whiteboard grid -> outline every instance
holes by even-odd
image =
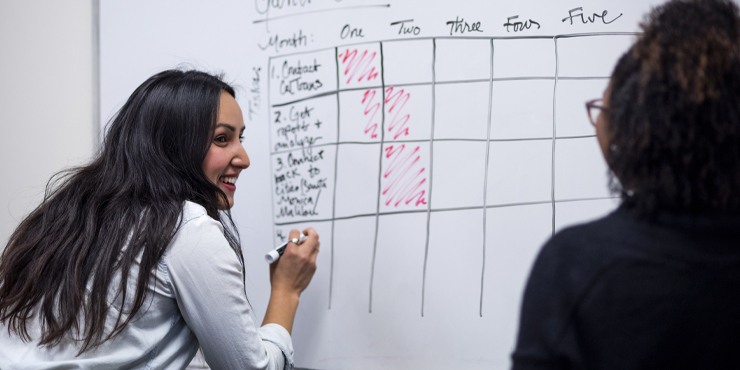
[[[328,50],[333,50],[335,59],[336,89],[277,104],[271,104],[269,91],[272,80],[268,84],[268,106],[273,109],[328,96],[335,95],[337,104],[337,138],[335,142],[314,145],[310,148],[335,147],[334,174],[331,217],[279,222],[273,222],[273,235],[276,235],[276,227],[313,222],[331,222],[331,256],[328,309],[331,309],[334,274],[334,238],[336,221],[368,217],[375,217],[375,231],[370,273],[369,300],[368,312],[372,313],[372,300],[374,275],[380,217],[389,215],[423,213],[427,213],[424,264],[421,292],[421,316],[424,317],[424,301],[426,286],[426,271],[429,248],[430,222],[432,213],[468,210],[482,210],[483,232],[482,258],[483,264],[481,270],[479,315],[483,317],[483,304],[485,272],[487,209],[542,204],[552,204],[552,234],[556,229],[556,203],[563,203],[612,199],[612,197],[592,197],[555,199],[555,149],[557,140],[593,139],[596,135],[557,136],[556,121],[556,111],[557,81],[562,80],[608,80],[609,76],[559,76],[559,58],[557,50],[558,39],[597,36],[633,36],[637,33],[610,32],[606,33],[571,34],[565,35],[521,37],[437,37],[406,39],[396,39],[338,46],[332,48],[282,55],[269,58],[268,71],[272,68],[273,60],[298,55],[310,54]],[[549,200],[498,204],[488,204],[488,180],[490,144],[498,142],[531,141],[543,141],[548,140],[552,141],[551,166],[551,191]],[[491,139],[491,127],[493,123],[492,101],[495,83],[505,81],[553,81],[552,137]],[[432,208],[434,142],[477,142],[486,143],[485,173],[484,179],[483,206]],[[427,203],[425,208],[411,210],[381,211],[381,197],[384,147],[386,143],[402,144],[409,143],[429,143],[429,163]],[[437,85],[484,83],[489,83],[487,135],[486,139],[456,138],[434,138],[436,107],[435,97]],[[376,211],[372,213],[359,213],[348,216],[336,217],[336,201],[339,154],[339,147],[346,144],[363,145],[379,145],[378,188],[376,202]],[[431,129],[429,140],[394,140],[385,142],[386,87],[396,87],[430,86],[432,102]],[[495,40],[511,40],[513,39],[552,39],[555,45],[555,70],[552,76],[494,77]],[[489,40],[490,46],[489,78],[436,81],[437,40]],[[383,43],[389,42],[418,41],[419,40],[432,40],[432,78],[430,82],[407,83],[394,84],[386,86],[384,72]],[[369,90],[380,89],[381,97],[380,141],[340,141],[341,113],[340,93],[344,92]],[[364,45],[378,45],[380,52],[380,85],[373,85],[349,88],[340,86],[339,49],[348,46],[362,47]],[[274,150],[271,136],[271,156],[304,150],[302,148],[282,150]],[[272,192],[273,218],[275,215],[275,193]],[[274,170],[271,160],[271,169],[274,174]],[[268,121],[273,117],[270,113]]]

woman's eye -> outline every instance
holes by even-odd
[[[213,140],[219,143],[226,143],[227,141],[225,136],[221,135],[222,136],[218,136]]]
[[[244,136],[239,136],[239,139],[240,143],[243,143],[244,139]]]

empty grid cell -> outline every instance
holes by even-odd
[[[339,138],[340,142],[380,142],[382,137],[383,111],[383,91],[380,87],[373,89],[364,89],[339,92]]]
[[[513,317],[518,317],[522,296],[529,272],[539,251],[544,244],[552,236],[552,205],[548,203],[531,205],[493,208],[487,209],[486,228],[486,262],[484,282],[483,303],[483,315],[496,318],[509,320]],[[518,320],[507,323],[500,323],[510,328],[512,345]]]
[[[329,289],[331,274],[331,270],[328,268],[331,264],[331,254],[324,251],[317,254],[316,264],[318,267],[309,285],[302,294],[301,299],[301,304],[305,307],[317,306],[318,307],[327,307],[329,300]],[[294,229],[303,230],[309,227],[314,228],[319,235],[331,235],[332,225],[330,220],[325,222],[315,222],[295,224],[277,227],[283,235],[288,235],[290,229]],[[297,312],[296,317],[296,325],[300,322],[303,330],[311,330],[311,325],[310,320],[305,313],[301,313],[301,318]],[[248,261],[254,268],[255,261]]]
[[[610,76],[618,60],[632,45],[635,36],[623,35],[600,35],[598,36],[586,36],[557,39],[558,71],[558,77],[606,77]]]
[[[337,100],[335,94],[330,95],[283,106],[271,108],[270,129],[272,152],[280,151],[337,142]]]
[[[385,131],[384,138],[385,142],[400,140],[429,140],[431,136],[432,106],[432,85],[424,85],[422,86],[387,86],[385,90],[385,122],[384,127]]]
[[[342,217],[371,214],[375,214],[377,210],[379,172],[381,149],[379,144],[339,144],[337,161],[336,205],[336,217]]]
[[[337,84],[337,75],[334,48],[322,51],[274,58],[270,62],[269,82],[270,86],[270,104],[280,104],[298,100],[336,90]]]
[[[386,313],[408,317],[418,316],[421,302],[421,293],[426,236],[427,212],[410,214],[382,215],[379,220],[373,287],[373,314],[381,314]]]
[[[601,199],[597,200],[587,200],[567,202],[556,202],[555,224],[556,232],[567,227],[592,221],[605,216],[612,211],[617,208],[620,202],[619,199]]]
[[[523,141],[490,142],[486,204],[491,205],[502,205],[549,201],[551,197],[552,183],[551,179],[552,155],[552,140],[527,140]]]
[[[609,79],[600,79],[596,80],[559,80],[557,84],[556,99],[556,119],[557,137],[563,137],[574,136],[595,135],[595,129],[590,123],[586,112],[585,103],[590,100],[594,99],[601,98],[609,82]]]
[[[435,80],[438,82],[450,81],[471,80],[490,79],[491,61],[491,45],[490,40],[482,39],[436,39],[435,70]]]
[[[486,140],[488,133],[488,122],[490,98],[490,82],[477,82],[473,83],[440,84],[435,86],[434,121],[434,139],[477,139]]]
[[[337,51],[338,64],[339,88],[344,89],[382,86],[382,68],[380,43],[370,43],[338,48]]]
[[[518,80],[516,81],[494,81],[492,93],[491,134],[491,139],[506,139],[543,138],[552,137],[553,129],[553,106],[554,80],[530,80],[524,81]]]
[[[503,78],[554,77],[556,68],[555,45],[553,39],[506,39],[502,40],[494,40],[494,58],[493,78]]]
[[[334,256],[332,290],[332,311],[336,310],[345,313],[367,312],[369,301],[368,291],[369,287],[372,263],[372,258],[376,229],[376,216],[368,216],[334,221]],[[322,248],[319,254],[329,254],[328,243],[330,234],[321,234]],[[321,265],[318,269],[329,270],[330,265]]]
[[[562,139],[556,140],[555,148],[555,200],[562,200],[609,197],[607,167],[596,138],[592,138]]]
[[[430,177],[429,162],[430,153],[428,141],[419,143],[385,143],[382,162],[380,205],[380,213],[389,212],[419,210],[426,210],[428,206]]]
[[[433,166],[431,192],[432,209],[445,209],[463,207],[479,207],[483,205],[485,166],[486,142],[443,141],[434,142],[433,153],[434,157]]]
[[[488,209],[486,223],[486,243],[485,266],[482,313],[483,317],[493,322],[491,326],[496,328],[497,334],[487,343],[496,358],[504,360],[510,358],[511,350],[515,347],[522,297],[531,267],[542,245],[551,235],[551,219],[552,209],[550,204],[495,208]]]
[[[384,79],[386,86],[397,84],[422,83],[432,83],[433,51],[433,44],[432,40],[405,40],[403,41],[383,42],[383,65]]]
[[[424,311],[425,317],[456,317],[460,316],[473,317],[479,317],[480,290],[482,262],[483,237],[483,209],[434,212],[431,215],[425,293],[425,300]]]

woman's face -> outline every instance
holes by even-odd
[[[203,170],[206,176],[224,192],[228,200],[228,205],[223,205],[223,209],[231,208],[234,203],[235,184],[240,172],[250,165],[248,156],[241,143],[242,135],[245,127],[241,110],[238,104],[232,96],[223,90],[220,99],[219,112],[212,141],[203,163]]]
[[[606,115],[602,109],[597,118],[595,128],[596,126],[596,136],[603,155],[606,160],[609,144],[609,138],[607,126],[608,124]],[[609,84],[605,91],[604,91],[602,104],[608,111],[609,107],[609,102],[611,90],[611,82]]]

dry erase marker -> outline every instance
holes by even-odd
[[[289,242],[294,242],[298,244],[306,240],[308,237],[302,234],[301,233],[300,238],[295,238],[284,243],[275,249],[276,250],[271,251],[265,255],[265,259],[268,264],[270,264],[278,260],[285,250]]]

